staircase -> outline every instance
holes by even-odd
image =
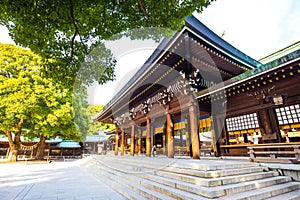
[[[128,156],[91,156],[86,158],[81,162],[80,167],[92,174],[128,199],[160,199],[164,200],[171,199],[195,199],[199,200],[204,199],[247,199],[251,200],[264,199],[300,199],[300,182],[292,181],[291,177],[281,176],[275,171],[270,171],[265,167],[259,166],[259,164],[253,163],[246,161],[209,159],[194,160],[186,158],[178,159],[171,159],[159,157],[152,157],[136,156],[132,157]]]

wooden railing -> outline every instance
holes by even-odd
[[[249,146],[247,147],[249,156],[250,156],[250,160],[254,162],[269,162],[288,163],[292,163],[297,164],[300,160],[300,145],[290,144],[286,144],[282,145],[278,144],[264,144],[266,145],[253,146]]]
[[[175,155],[183,156],[187,156],[188,154],[186,147],[175,146],[174,151]]]

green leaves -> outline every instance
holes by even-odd
[[[71,104],[73,96],[69,89],[64,88],[59,83],[55,83],[49,78],[44,77],[41,66],[42,62],[39,56],[35,55],[30,51],[13,45],[6,45],[0,44],[0,118],[0,131],[7,131],[5,130],[15,131],[19,121],[23,120],[23,128],[29,130],[28,134],[32,137],[38,137],[40,133],[48,137],[55,137],[58,133],[63,135],[65,132],[68,137],[73,137],[78,138],[78,131],[74,122],[74,111]]]
[[[91,117],[95,116],[97,114],[102,110],[104,106],[102,105],[89,105],[86,110],[87,115],[89,119],[89,125],[88,134],[98,134],[99,130],[111,130],[115,129],[115,126],[111,124],[105,124],[101,122],[95,121],[93,121]]]
[[[130,35],[134,29],[159,28],[177,31],[183,25],[185,17],[191,15],[195,10],[200,11],[210,4],[210,0],[187,0],[177,1],[173,0],[167,1],[145,0],[95,1],[94,0],[76,1],[72,0],[66,1],[53,1],[47,0],[41,1],[19,0],[10,1],[8,0],[1,0],[0,15],[0,23],[8,27],[11,36],[18,45],[29,48],[34,52],[41,56],[46,63],[45,68],[48,76],[56,80],[63,81],[65,85],[72,87],[82,63],[88,62],[88,66],[92,67],[89,72],[96,69],[93,64],[100,66],[100,73],[86,73],[80,77],[80,81],[86,84],[96,81],[103,83],[114,78],[115,59],[105,48],[102,43],[105,40],[109,39],[118,34],[120,38],[123,35]],[[132,38],[147,39],[152,38],[156,40],[165,33],[151,33],[141,31]],[[93,55],[94,47],[101,48],[101,52],[97,58]],[[49,62],[52,58],[56,63]],[[90,57],[95,58],[90,63]]]

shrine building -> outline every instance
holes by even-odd
[[[247,147],[264,144],[300,144],[300,41],[294,44],[257,61],[234,47],[217,35],[195,18],[193,16],[185,18],[185,26],[171,38],[167,38],[162,41],[145,63],[128,82],[94,118],[100,122],[116,124],[114,141],[115,147],[115,155],[133,154],[144,154],[151,157],[151,149],[155,145],[157,154],[161,154],[171,158],[177,155],[185,155],[197,159],[209,152],[216,156],[229,155],[247,155]]]

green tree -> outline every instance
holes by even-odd
[[[84,141],[89,128],[89,126],[88,117],[86,113],[86,109],[88,106],[88,104],[86,96],[86,88],[82,87],[80,89],[76,90],[74,90],[73,101],[73,105],[75,116],[74,121],[77,126],[77,128],[79,132],[79,139],[80,141]]]
[[[63,80],[72,85],[78,75],[77,73],[80,67],[85,67],[87,72],[95,72],[81,75],[80,80],[86,84],[95,80],[101,83],[114,79],[114,73],[115,59],[112,57],[111,52],[104,47],[103,40],[111,38],[116,35],[117,38],[123,35],[131,35],[134,31],[133,38],[146,39],[152,38],[157,39],[162,35],[166,34],[165,30],[179,30],[184,22],[183,18],[190,15],[195,11],[201,12],[203,8],[209,5],[212,0],[184,0],[180,1],[134,0],[96,1],[92,0],[78,1],[71,0],[67,1],[54,1],[46,0],[42,1],[22,0],[0,0],[0,23],[8,28],[11,36],[18,45],[29,48],[47,61],[52,60],[45,65],[45,67],[50,76],[54,78]],[[92,54],[95,47],[99,49],[97,55]],[[159,34],[157,28],[162,28]],[[156,29],[147,29],[152,27]]]
[[[10,154],[9,161],[17,161],[18,150],[21,144],[20,140],[23,129],[27,129],[26,134],[32,137],[42,136],[46,138],[54,137],[59,134],[66,138],[71,138],[78,137],[77,128],[73,120],[74,116],[74,111],[71,104],[72,94],[68,89],[63,89],[59,83],[54,83],[51,79],[43,77],[43,72],[41,69],[41,58],[30,51],[13,45],[6,45],[0,44],[0,130],[6,133],[9,140]],[[12,134],[14,132],[14,139]]]
[[[98,134],[99,130],[111,130],[115,129],[115,126],[111,124],[106,124],[101,122],[95,121],[91,118],[100,112],[103,108],[105,106],[101,105],[94,105],[90,104],[87,108],[86,111],[89,121],[89,125],[88,134]]]

